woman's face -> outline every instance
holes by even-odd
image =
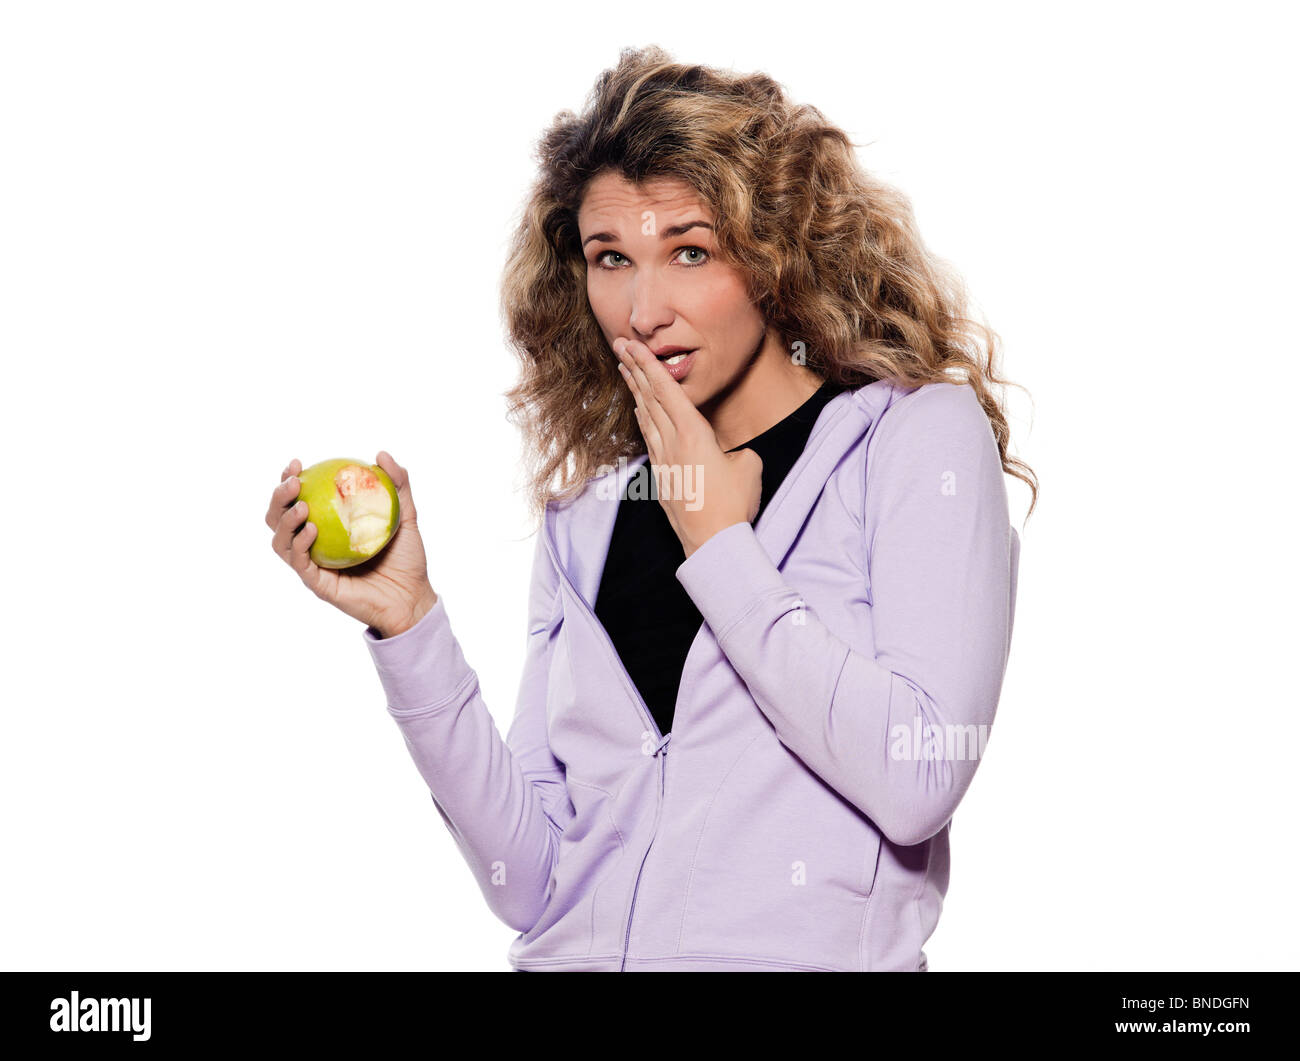
[[[578,221],[587,271],[587,292],[591,308],[608,343],[622,336],[642,342],[657,354],[670,346],[693,352],[678,383],[698,408],[728,390],[745,371],[769,339],[763,317],[749,300],[740,274],[714,257],[713,215],[684,181],[660,177],[635,186],[617,173],[604,172],[591,181],[580,207]]]

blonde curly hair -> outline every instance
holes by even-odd
[[[853,142],[812,106],[791,104],[779,84],[763,73],[745,75],[674,61],[662,48],[623,48],[616,66],[601,73],[581,115],[561,111],[537,143],[538,175],[518,219],[502,279],[501,308],[509,344],[522,364],[518,383],[506,392],[508,419],[523,431],[534,516],[575,496],[602,467],[646,452],[628,389],[588,303],[577,214],[590,181],[602,172],[614,172],[634,183],[663,176],[684,181],[713,212],[717,255],[744,276],[750,297],[787,346],[802,341],[808,366],[823,378],[852,387],[883,378],[911,387],[933,382],[971,383],[991,424],[1004,471],[1028,483],[1036,506],[1039,483],[1030,466],[1007,454],[1010,431],[996,388],[1008,383],[996,376],[998,336],[988,326],[967,317],[965,285],[950,267],[927,250],[919,236],[910,202],[903,193],[869,176],[856,161]]]

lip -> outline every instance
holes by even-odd
[[[682,361],[674,365],[669,365],[665,363],[664,367],[669,373],[675,381],[680,382],[688,373],[693,365],[697,351],[692,349]],[[675,352],[683,352],[679,347]],[[672,348],[664,348],[667,350],[672,351]]]
[[[696,349],[678,345],[666,345],[658,348],[651,349],[651,353],[658,358]]]

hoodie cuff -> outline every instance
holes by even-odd
[[[748,522],[740,522],[727,527],[712,536],[676,569],[676,575],[718,640],[761,599],[791,589],[757,538],[753,525]]]
[[[364,628],[362,636],[382,683],[390,713],[401,716],[431,712],[454,698],[466,680],[473,677],[451,628],[443,598],[440,594],[435,604],[414,626],[390,638],[380,638],[371,627]]]

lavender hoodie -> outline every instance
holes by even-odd
[[[949,821],[972,779],[995,715],[1011,641],[1020,542],[1009,520],[1003,472],[991,427],[969,384],[934,383],[907,389],[883,379],[839,394],[824,407],[800,457],[756,525],[737,523],[716,534],[679,566],[676,575],[705,618],[684,666],[672,733],[661,734],[593,609],[620,496],[645,455],[596,477],[567,506],[548,505],[533,558],[525,664],[512,724],[503,741],[454,636],[444,596],[415,626],[389,640],[362,631],[394,718],[439,811],[495,915],[519,933],[508,949],[509,964],[523,970],[922,970],[949,880]]]

